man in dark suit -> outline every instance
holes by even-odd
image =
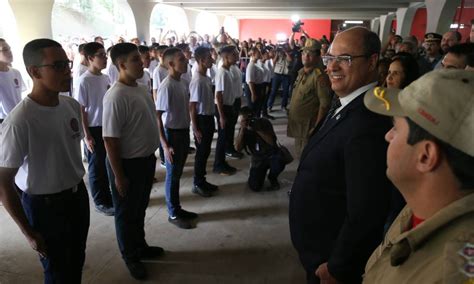
[[[323,57],[331,83],[332,88],[336,95],[327,116],[317,127],[302,154],[296,177],[291,191],[289,217],[292,242],[307,273],[308,283],[360,283],[365,264],[371,253],[382,239],[384,225],[389,209],[391,184],[385,176],[387,144],[384,140],[384,136],[391,126],[390,120],[370,112],[363,104],[363,94],[376,84],[377,61],[381,45],[377,35],[364,28],[356,27],[343,32],[337,35],[327,55]]]

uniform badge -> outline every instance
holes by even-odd
[[[461,272],[470,278],[474,278],[474,261],[469,261],[461,268]]]
[[[19,82],[17,78],[15,78],[14,81],[16,87],[19,87]]]
[[[340,114],[337,114],[335,118],[337,120],[339,120],[341,116]]]
[[[79,124],[77,119],[76,118],[72,118],[70,122],[71,129],[75,132],[79,131]]]
[[[462,256],[467,259],[474,259],[474,244],[470,243],[466,243],[464,246],[458,253]]]

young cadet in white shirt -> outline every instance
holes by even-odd
[[[150,47],[150,63],[148,69],[150,74],[152,75],[155,69],[156,68],[158,67],[160,63],[157,50],[159,46],[159,44],[157,43],[153,43]]]
[[[86,243],[89,226],[89,201],[83,178],[85,172],[82,163],[80,145],[83,134],[80,126],[81,112],[79,103],[71,97],[57,95],[70,90],[71,82],[71,63],[60,44],[50,39],[36,39],[26,44],[23,51],[24,64],[33,82],[33,90],[7,117],[1,126],[0,137],[0,201],[19,227],[33,249],[38,252],[44,271],[44,283],[81,283],[82,269],[85,258]],[[16,189],[20,188],[21,198]]]
[[[139,45],[141,46],[138,46],[138,50],[143,63],[144,69],[144,73],[142,77],[138,79],[137,78],[137,83],[141,84],[145,86],[146,86],[148,92],[151,97],[153,97],[152,94],[151,77],[149,72],[148,69],[150,65],[150,59],[151,61],[150,55],[150,51],[149,47],[143,45]]]
[[[236,169],[228,164],[225,159],[226,143],[233,143],[234,132],[232,134],[233,125],[232,125],[234,114],[235,116],[233,107],[235,98],[234,97],[234,93],[232,75],[230,68],[237,61],[237,54],[235,46],[226,46],[221,49],[222,66],[218,70],[215,81],[216,81],[215,97],[216,107],[217,108],[216,115],[218,126],[218,136],[216,146],[216,151],[213,172],[223,175],[231,175],[235,173]]]
[[[242,72],[236,63],[231,65],[229,69],[232,75],[232,88],[234,93],[233,116],[230,122],[230,126],[231,128],[230,132],[232,133],[232,140],[226,140],[226,157],[233,159],[240,159],[244,156],[242,153],[235,150],[234,143],[234,139],[235,127],[238,119],[238,115],[240,111],[242,104],[242,97],[243,93],[242,82]],[[235,48],[234,54],[236,57],[236,62],[239,62],[239,53]]]
[[[157,47],[157,51],[159,60],[160,63],[158,67],[155,68],[152,74],[152,82],[153,88],[152,86],[154,102],[155,101],[157,100],[157,91],[161,83],[168,75],[168,69],[165,65],[163,61],[163,55],[164,51],[169,47],[165,45],[161,46]]]
[[[156,104],[157,116],[161,142],[164,150],[166,167],[165,194],[169,217],[168,221],[180,228],[185,229],[190,229],[194,227],[191,221],[199,216],[195,213],[189,212],[181,208],[179,197],[180,180],[188,153],[190,140],[189,135],[190,120],[189,111],[189,92],[184,81],[180,77],[186,72],[188,61],[181,50],[177,48],[170,48],[165,51],[163,57],[164,63],[168,66],[169,74],[163,81],[159,88]]]
[[[109,183],[105,164],[106,156],[106,152],[102,134],[102,129],[103,101],[105,94],[110,86],[110,82],[109,77],[101,72],[106,66],[107,62],[107,57],[103,45],[97,42],[86,43],[83,49],[85,57],[88,62],[88,70],[79,77],[78,83],[75,96],[81,105],[82,115],[82,124],[85,136],[84,141],[87,151],[89,182],[89,189],[94,201],[96,210],[107,216],[112,216],[114,213],[112,198],[109,187]]]
[[[153,94],[153,98],[156,103],[157,100],[157,92],[159,87],[161,83],[168,75],[168,70],[167,66],[165,66],[163,59],[163,55],[164,51],[169,47],[165,45],[164,45],[157,47],[157,54],[160,61],[160,65],[156,68],[155,69],[152,75],[152,81],[153,89],[152,87]],[[159,149],[159,153],[161,161],[160,160],[160,165],[162,168],[166,168],[165,162],[165,158],[163,148],[161,144],[160,143]]]
[[[246,90],[248,101],[249,106],[253,113],[256,117],[260,117],[263,105],[264,99],[263,87],[264,79],[264,70],[262,64],[258,62],[261,58],[261,52],[256,46],[250,49],[250,53],[251,58],[249,63],[246,69]]]
[[[196,147],[194,170],[194,180],[192,192],[200,195],[204,197],[210,197],[214,191],[218,190],[218,187],[206,181],[206,167],[211,148],[215,128],[214,115],[215,111],[214,96],[211,79],[207,75],[207,71],[213,66],[213,60],[211,56],[210,49],[203,47],[197,47],[194,54],[196,60],[197,72],[194,74],[190,84],[190,105],[189,107]]]
[[[13,61],[13,57],[10,46],[8,44],[4,39],[0,38],[0,125],[8,114],[21,100],[21,94],[26,88],[20,72],[10,66]]]
[[[268,119],[274,120],[275,118],[272,116],[268,114],[267,106],[268,100],[271,90],[272,80],[274,72],[273,71],[273,62],[272,60],[274,56],[274,52],[272,48],[273,47],[267,46],[262,52],[262,60],[261,60],[264,71],[264,97],[262,109],[262,116]]]
[[[116,233],[120,251],[130,273],[136,279],[146,279],[147,271],[141,260],[147,258],[161,256],[164,252],[162,248],[149,246],[145,239],[144,222],[155,172],[156,159],[154,153],[159,144],[159,135],[157,129],[156,116],[152,99],[147,93],[146,87],[139,84],[135,81],[143,75],[143,65],[136,45],[129,43],[121,43],[114,46],[111,50],[111,57],[113,62],[118,68],[120,73],[118,81],[109,89],[104,98],[103,125],[103,135],[108,157],[107,166],[115,211],[115,221]]]
[[[73,78],[73,90],[72,95],[76,94],[76,90],[78,85],[79,79],[79,78],[82,74],[88,70],[88,62],[84,55],[84,48],[85,44],[80,44],[78,48],[78,55],[76,56],[77,60],[74,60],[72,72]]]
[[[117,68],[113,63],[111,59],[108,59],[107,66],[104,73],[109,76],[110,84],[111,86],[117,81],[119,76],[119,72]],[[109,58],[110,58],[110,52],[110,51],[113,46],[112,46],[107,49],[107,54],[109,54]]]

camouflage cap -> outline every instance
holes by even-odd
[[[372,111],[383,115],[408,117],[418,125],[434,136],[455,148],[469,155],[474,157],[474,72],[462,70],[436,70],[426,74],[402,90],[394,89],[386,89],[378,87],[368,91],[364,98],[365,105]]]
[[[313,51],[313,52],[321,49],[321,43],[318,41],[314,39],[310,38],[308,38],[305,43],[305,46],[300,50],[303,51]]]

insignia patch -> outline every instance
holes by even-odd
[[[17,87],[19,86],[19,82],[17,78],[16,79],[15,77],[14,82]]]
[[[474,244],[470,243],[466,243],[464,246],[458,253],[462,256],[467,259],[474,259]]]
[[[474,278],[474,261],[468,261],[461,269],[460,268],[461,272],[470,278]]]
[[[79,131],[79,124],[77,119],[76,118],[72,118],[70,122],[71,129],[75,132]]]

